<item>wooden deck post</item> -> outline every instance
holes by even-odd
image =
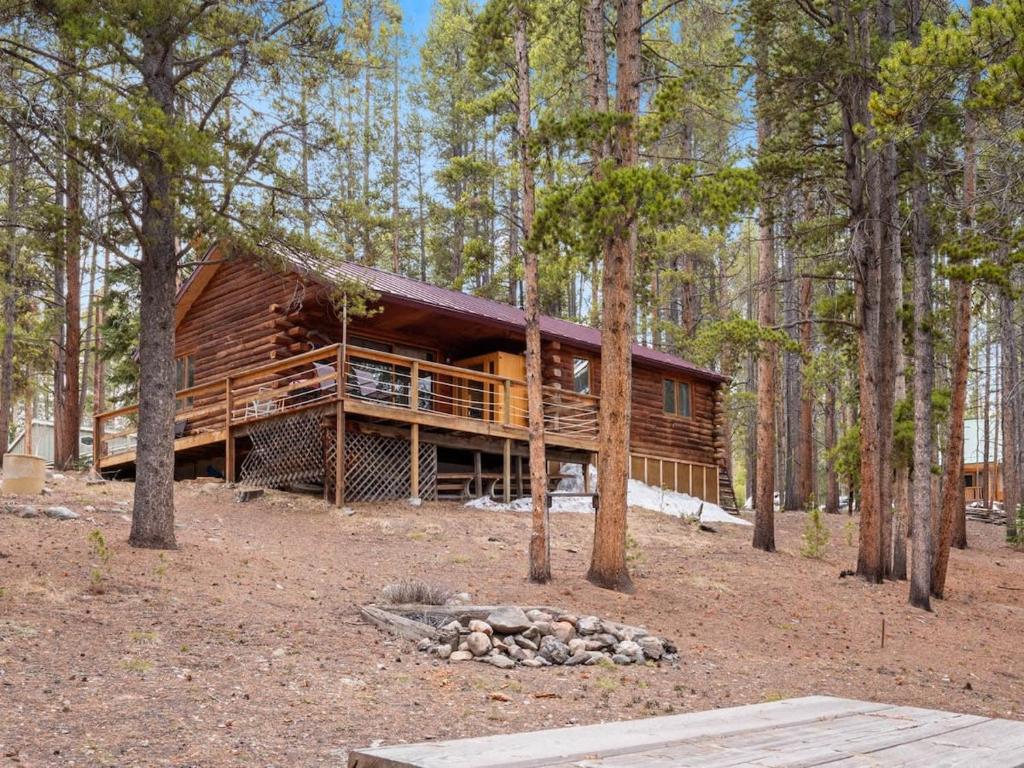
[[[482,462],[481,453],[480,451],[474,451],[473,455],[474,469],[474,486],[475,496],[478,498],[483,496]]]
[[[523,462],[523,457],[520,455],[516,455],[516,474],[517,496],[521,498],[524,496],[524,485]]]
[[[225,479],[227,483],[234,483],[236,479],[235,472],[235,445],[232,430],[232,421],[233,399],[231,380],[229,376],[225,381]]]
[[[99,476],[100,472],[100,460],[102,453],[102,425],[101,420],[98,415],[94,414],[93,421],[93,443],[92,470],[94,475]]]
[[[410,443],[410,448],[411,454],[410,458],[411,482],[411,497],[418,500],[420,496],[419,488],[420,482],[419,443],[419,425],[415,423],[411,424]]]
[[[504,440],[503,453],[503,502],[507,504],[511,501],[511,439],[507,438]]]
[[[336,442],[335,459],[335,497],[334,502],[335,506],[340,507],[344,506],[345,496],[345,422],[344,401],[339,397],[336,403],[336,429],[335,438]]]
[[[412,411],[417,411],[419,407],[418,403],[419,369],[419,361],[417,360],[411,364],[410,371],[409,398],[409,406]],[[416,430],[416,424],[412,427]],[[414,493],[414,497],[419,495]]]
[[[509,426],[511,425],[511,394],[512,396],[511,382],[509,379],[505,379],[503,383],[503,421],[504,425]]]
[[[582,471],[583,493],[590,493],[590,480],[589,473],[590,463],[585,461],[582,465]]]

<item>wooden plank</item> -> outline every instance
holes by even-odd
[[[177,452],[225,441],[226,437],[224,429],[197,433],[174,440],[174,450]],[[133,463],[136,459],[136,451],[132,450],[104,457],[100,461],[100,468],[108,468]]]
[[[420,483],[419,442],[419,425],[413,423],[411,430],[410,450],[411,496],[414,499],[418,499],[420,495],[419,490]]]
[[[348,760],[350,768],[538,768],[657,749],[684,742],[795,724],[840,719],[854,715],[891,709],[888,705],[819,696],[770,703],[615,723],[525,733],[482,737],[453,741],[394,746],[353,752]],[[690,765],[676,761],[675,765]]]

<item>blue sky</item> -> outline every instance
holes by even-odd
[[[405,31],[411,36],[421,39],[428,25],[433,4],[432,0],[401,0],[400,4],[403,10]]]

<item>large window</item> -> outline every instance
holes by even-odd
[[[691,393],[690,383],[669,379],[663,379],[663,408],[666,413],[676,416],[688,418],[692,416]]]
[[[581,394],[590,394],[592,390],[591,387],[591,361],[587,358],[577,357],[573,359],[573,379],[574,391]]]

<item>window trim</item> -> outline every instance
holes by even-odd
[[[571,359],[573,393],[584,395],[593,395],[594,390],[593,365],[593,358],[583,355],[573,355]],[[576,385],[576,366],[577,362],[585,362],[587,366],[586,368],[587,374],[587,392],[581,392]]]
[[[690,381],[666,376],[662,378],[662,414],[669,418],[688,421],[693,419],[693,387]],[[666,384],[672,383],[671,390],[673,394],[673,410],[668,409]],[[687,392],[686,403],[688,407],[688,413],[680,413],[683,398],[680,396],[684,385]]]

